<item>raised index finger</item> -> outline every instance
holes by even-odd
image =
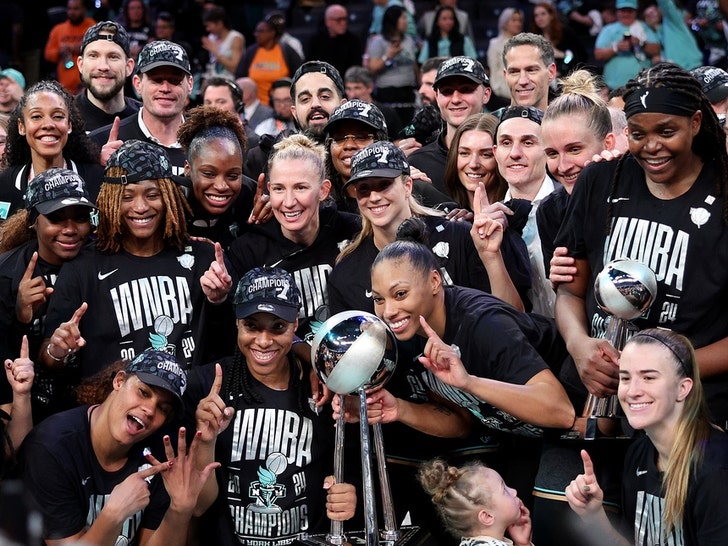
[[[33,276],[34,270],[37,262],[38,256],[38,252],[33,252],[22,278],[21,281],[30,280]]]
[[[225,269],[224,255],[221,244],[219,242],[215,242],[214,246],[215,250],[215,259],[218,264],[224,269]]]
[[[487,207],[491,205],[487,195],[484,184],[481,182],[479,182],[475,190],[474,197],[474,203],[478,203],[481,209],[476,212],[484,212]]]
[[[581,450],[581,457],[583,462],[585,478],[589,479],[590,478],[594,479],[594,470],[592,461],[587,451],[585,450]]]
[[[424,316],[420,315],[420,323],[426,335],[431,339],[435,339],[440,340],[439,336],[430,326],[427,322]]]
[[[24,335],[22,339],[19,356],[22,359],[29,359],[29,344],[27,335]]]
[[[222,386],[223,376],[221,366],[219,363],[215,363],[215,377],[210,391],[210,395],[219,395]]]
[[[120,124],[120,120],[119,116],[116,116],[111,126],[109,137],[107,142],[111,142],[117,140],[118,140],[119,128]]]
[[[88,308],[88,304],[85,302],[83,302],[80,307],[76,310],[70,320],[70,322],[75,323],[77,326],[80,322],[80,321]]]

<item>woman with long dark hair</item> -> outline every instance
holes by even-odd
[[[463,55],[473,58],[478,58],[477,53],[470,37],[462,33],[454,8],[450,6],[439,6],[435,13],[433,26],[431,32],[426,38],[419,53],[418,62],[421,64],[431,57],[450,57]]]

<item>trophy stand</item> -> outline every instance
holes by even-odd
[[[385,522],[384,530],[378,528],[373,475],[371,460],[371,439],[367,414],[366,393],[382,387],[391,376],[396,364],[397,352],[396,338],[383,321],[374,315],[359,311],[346,311],[330,317],[316,333],[312,345],[312,363],[320,378],[339,398],[341,410],[337,420],[334,460],[334,473],[338,484],[343,480],[344,409],[343,400],[344,394],[357,393],[359,408],[363,499],[365,530],[344,536],[342,522],[331,522],[330,534],[322,535],[303,534],[294,544],[311,546],[317,545],[416,546],[431,546],[429,534],[416,527],[397,527],[388,475],[386,469],[383,437],[380,423],[374,424],[374,446],[378,462],[377,468],[382,495],[382,510]]]
[[[595,297],[600,308],[609,314],[605,338],[617,349],[621,351],[633,331],[637,329],[630,321],[642,315],[649,309],[657,292],[657,283],[655,274],[650,268],[640,262],[624,259],[617,259],[607,264],[597,277],[594,286]],[[579,436],[585,440],[593,440],[599,437],[618,437],[624,435],[620,419],[620,406],[616,394],[601,398],[589,393],[581,417],[577,418],[573,430],[578,431]]]

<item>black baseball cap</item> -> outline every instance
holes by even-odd
[[[327,124],[323,130],[330,135],[335,126],[344,120],[352,120],[359,121],[378,131],[387,132],[387,124],[381,111],[376,105],[357,99],[352,99],[336,107],[332,113]]]
[[[187,383],[186,373],[174,356],[168,352],[154,349],[146,349],[127,364],[125,370],[126,374],[135,374],[140,380],[146,384],[162,388],[173,394],[178,408],[183,407],[183,396]]]
[[[129,36],[125,28],[121,25],[112,21],[104,21],[98,23],[87,29],[83,37],[82,44],[80,52],[83,53],[87,45],[98,40],[112,41],[121,47],[127,56],[130,56],[130,49]]]
[[[26,192],[26,206],[28,210],[35,208],[40,214],[46,215],[63,208],[70,206],[85,206],[92,209],[97,209],[86,189],[84,180],[74,171],[62,168],[51,168],[36,175],[28,184]]]
[[[298,80],[304,75],[308,73],[315,72],[322,73],[331,79],[342,98],[346,97],[344,82],[339,72],[334,66],[329,63],[324,61],[313,60],[304,63],[297,69],[293,76],[291,89],[293,90]]]
[[[145,73],[152,69],[162,66],[169,66],[177,68],[183,71],[188,75],[191,75],[191,70],[189,58],[184,48],[177,44],[166,40],[157,40],[146,44],[139,54],[137,65],[137,71],[140,73]]]
[[[265,312],[270,313],[292,324],[297,319],[301,305],[301,295],[292,275],[281,268],[259,267],[248,271],[238,283],[233,302],[237,319],[245,318],[259,312]]]
[[[111,167],[119,167],[126,171],[124,175],[113,177],[105,174],[103,181],[107,183],[123,185],[148,180],[157,180],[166,178],[173,179],[172,168],[166,150],[160,146],[146,141],[132,139],[127,141],[108,158],[105,172],[108,173]]]
[[[395,178],[403,174],[410,175],[410,166],[403,151],[390,141],[378,141],[360,150],[352,157],[351,166],[351,175],[344,188],[362,179],[376,177]]]
[[[489,79],[482,64],[478,60],[465,56],[457,56],[444,61],[439,67],[432,88],[437,89],[444,79],[456,76],[464,77],[474,82],[488,86],[489,84]]]
[[[728,96],[728,72],[720,68],[712,66],[702,66],[691,71],[693,75],[699,81],[706,96],[711,103],[719,103]]]
[[[528,119],[540,125],[541,125],[544,113],[543,111],[533,106],[511,105],[500,110],[496,116],[499,118],[499,127],[505,120],[516,118],[521,118]]]

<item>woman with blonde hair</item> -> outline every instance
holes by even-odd
[[[728,496],[725,485],[728,478],[728,435],[712,424],[704,395],[694,349],[688,339],[670,330],[653,328],[638,332],[625,346],[620,357],[618,397],[631,427],[643,432],[627,452],[622,482],[623,519],[629,540],[617,533],[606,517],[602,504],[603,492],[597,482],[591,460],[586,451],[581,452],[585,471],[566,488],[566,495],[572,509],[590,525],[591,532],[604,532],[614,544],[651,545],[655,544],[716,545],[728,542]]]
[[[503,46],[509,39],[522,32],[524,19],[523,11],[517,8],[508,7],[503,9],[498,19],[498,35],[490,39],[487,51],[487,62],[489,70],[489,80],[493,94],[489,102],[489,107],[493,109],[509,105],[511,101],[509,87],[505,79],[504,73],[505,69],[503,55]]]

